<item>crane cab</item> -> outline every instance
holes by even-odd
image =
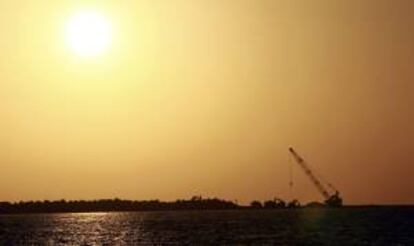
[[[335,194],[334,194],[327,199],[325,201],[325,205],[329,207],[342,207],[343,203],[343,201],[339,194],[340,193],[336,191]]]

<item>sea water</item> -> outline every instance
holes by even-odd
[[[350,208],[332,209],[324,208],[281,210],[238,210],[216,211],[174,211],[152,212],[46,214],[0,215],[0,245],[387,245],[414,245],[414,207],[369,207],[367,208]]]

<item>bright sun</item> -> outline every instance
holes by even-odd
[[[103,16],[96,12],[90,11],[84,11],[76,13],[68,22],[66,28],[66,39],[68,44],[75,53],[81,56],[95,56],[100,54],[104,52],[108,47],[111,41],[112,37],[112,33],[111,26],[108,20]]]

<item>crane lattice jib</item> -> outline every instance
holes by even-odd
[[[305,173],[323,196],[325,199],[329,199],[330,198],[330,194],[328,192],[318,179],[316,177],[306,163],[302,157],[298,154],[296,152],[293,148],[289,148],[289,150],[294,157],[297,163],[301,166]]]

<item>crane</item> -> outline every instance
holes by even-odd
[[[325,199],[325,205],[329,206],[330,207],[338,207],[342,206],[342,199],[339,194],[339,191],[332,186],[329,182],[328,185],[334,192],[332,193],[327,190],[321,182],[315,175],[303,158],[292,148],[289,148],[289,151],[293,156],[295,160],[303,170]]]

